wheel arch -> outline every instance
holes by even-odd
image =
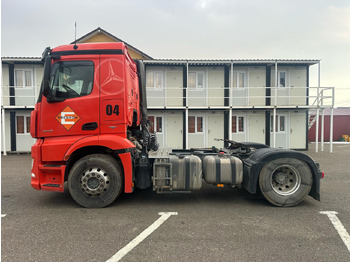
[[[133,148],[135,148],[135,145],[129,140],[120,136],[116,135],[104,134],[105,135],[90,136],[84,137],[79,139],[69,147],[64,155],[64,161],[68,160],[74,152],[75,152],[81,148],[92,146],[102,147],[111,149],[112,150],[123,150]]]
[[[132,192],[132,175],[132,160],[129,152],[136,146],[129,140],[120,136],[107,134],[103,134],[105,135],[91,136],[82,138],[78,140],[73,144],[69,147],[64,156],[64,161],[66,161],[67,165],[65,173],[65,181],[67,181],[69,173],[72,167],[76,161],[85,156],[91,154],[97,153],[106,154],[110,155],[116,159],[120,165],[123,173],[124,183],[124,188],[125,192]]]
[[[261,171],[265,164],[273,160],[281,158],[293,158],[305,162],[308,166],[312,174],[313,181],[311,190],[309,194],[310,195],[317,200],[320,200],[320,183],[321,175],[317,164],[308,156],[302,153],[297,151],[280,149],[265,148],[256,151],[248,158],[244,160],[244,172],[243,185],[247,190],[249,192],[254,194],[257,192],[259,181],[259,176]]]
[[[88,155],[95,154],[104,154],[112,156],[120,165],[122,169],[122,170],[124,174],[124,171],[123,166],[119,157],[113,150],[107,147],[101,146],[84,146],[79,148],[73,152],[69,155],[69,158],[66,163],[65,177],[65,181],[67,181],[69,173],[74,164],[80,159]]]

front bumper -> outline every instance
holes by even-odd
[[[32,162],[31,181],[31,185],[34,189],[39,190],[62,192],[64,191],[64,182],[66,165],[59,163],[50,163],[42,162],[41,153],[41,147],[43,140],[38,138],[36,142],[32,147],[31,154],[33,160]]]

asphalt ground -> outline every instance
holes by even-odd
[[[324,152],[314,153],[314,145],[310,145],[310,149],[307,153],[320,164],[326,175],[321,184],[321,203],[308,196],[303,203],[291,208],[276,208],[257,195],[251,195],[242,189],[228,187],[220,188],[205,184],[202,190],[188,194],[174,194],[158,195],[151,191],[137,191],[132,194],[124,194],[111,206],[101,209],[88,209],[78,206],[70,196],[67,190],[63,193],[36,191],[30,187],[31,155],[16,155],[2,156],[1,171],[1,261],[106,261],[129,243],[159,218],[158,212],[177,212],[177,215],[172,215],[146,238],[123,257],[120,261],[350,261],[350,252],[326,214],[320,214],[321,211],[337,211],[337,217],[346,230],[350,233],[350,145],[335,145],[333,154],[329,154],[327,144]]]

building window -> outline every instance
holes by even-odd
[[[189,116],[188,119],[188,133],[203,133],[204,128],[203,117],[195,116]]]
[[[278,87],[286,87],[286,72],[280,71],[282,72],[278,72]]]
[[[276,121],[275,132],[284,132],[286,131],[285,126],[285,116],[282,116],[276,115]],[[273,116],[271,116],[270,121],[271,119],[270,124],[270,129],[272,133],[273,131]]]
[[[244,123],[245,121],[245,117],[243,116],[232,116],[232,133],[241,133],[245,132]]]
[[[246,73],[244,72],[237,72],[237,78],[236,87],[239,88],[243,88],[247,86],[246,81]]]
[[[15,78],[15,87],[19,88],[28,87],[32,87],[33,85],[33,71],[29,69],[16,69],[14,70]]]
[[[279,130],[280,132],[284,132],[285,130],[285,116],[280,116],[279,121]]]
[[[148,116],[148,119],[151,123],[150,127],[150,131],[152,134],[155,130],[158,133],[162,133],[162,117],[156,116],[158,117],[152,116]]]
[[[147,71],[146,78],[146,84],[147,88],[157,89],[161,89],[164,88],[164,75],[162,71]]]
[[[193,71],[188,73],[188,84],[190,88],[194,88],[203,89],[205,86],[205,75],[203,71],[193,72]]]
[[[189,116],[188,119],[188,133],[195,133],[196,128],[195,127],[195,121],[196,117],[194,116]]]
[[[201,117],[197,117],[197,121],[196,125],[197,123],[196,132],[198,133],[202,133],[203,131],[203,118]]]
[[[19,134],[23,134],[30,133],[30,116],[16,116],[16,133]]]

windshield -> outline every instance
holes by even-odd
[[[94,65],[92,61],[61,61],[53,64],[52,71],[49,94],[50,98],[65,98],[63,99],[78,97],[87,95],[92,92],[93,84]]]

